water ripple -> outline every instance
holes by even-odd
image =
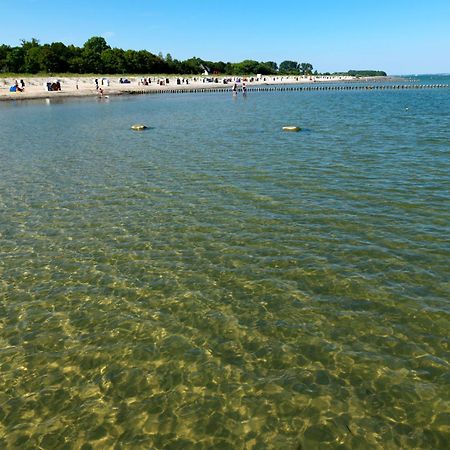
[[[120,99],[104,104],[74,101],[50,106],[37,103],[15,108],[0,104],[0,209],[0,446],[6,448],[273,448],[446,448],[448,440],[449,394],[449,202],[448,115],[440,113],[450,106],[449,90],[421,91],[251,93],[246,99],[213,94]],[[279,130],[286,123],[298,124],[308,131],[286,135]],[[131,133],[128,124],[139,121],[151,125],[147,133]],[[15,133],[13,123],[27,123],[27,133]]]

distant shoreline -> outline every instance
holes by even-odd
[[[142,93],[183,91],[190,90],[231,90],[235,82],[240,90],[244,83],[248,88],[260,86],[274,85],[328,83],[359,82],[384,82],[404,80],[400,77],[371,77],[359,78],[345,75],[339,76],[262,76],[258,77],[244,76],[196,76],[198,77],[136,75],[128,77],[111,76],[99,75],[100,76],[34,77],[23,77],[25,85],[23,92],[10,92],[10,87],[14,85],[16,80],[21,88],[21,78],[14,79],[10,77],[0,79],[0,101],[30,100],[41,99],[94,97],[128,95]],[[47,91],[47,83],[55,83],[59,81],[61,91]],[[119,83],[120,79],[129,81],[129,83]],[[98,90],[94,80],[98,79]]]

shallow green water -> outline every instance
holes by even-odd
[[[0,448],[86,449],[346,449],[447,448],[450,437],[450,307],[449,296],[450,204],[450,89],[415,91],[311,92],[255,93],[233,100],[229,94],[185,94],[80,102],[0,104]],[[132,132],[128,127],[139,121],[152,127],[144,132]],[[303,126],[301,133],[281,133],[282,125]]]

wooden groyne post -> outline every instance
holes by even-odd
[[[338,85],[334,86],[326,85],[302,86],[263,86],[247,87],[247,92],[281,92],[304,91],[353,91],[408,90],[436,89],[449,88],[448,84],[387,84],[385,85]],[[203,93],[226,92],[231,92],[231,87],[215,87],[211,88],[168,89],[147,90],[137,89],[126,91],[127,94],[135,95],[148,94],[166,94],[170,93],[174,94],[191,93]]]

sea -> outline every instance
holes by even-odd
[[[450,87],[429,89],[256,92],[191,93],[79,99],[0,102],[0,449],[212,449],[216,450],[405,449],[449,449],[450,436]],[[450,76],[406,76],[406,84],[450,84]],[[143,132],[129,129],[135,122],[148,126]],[[282,126],[299,126],[300,132],[282,132]]]

